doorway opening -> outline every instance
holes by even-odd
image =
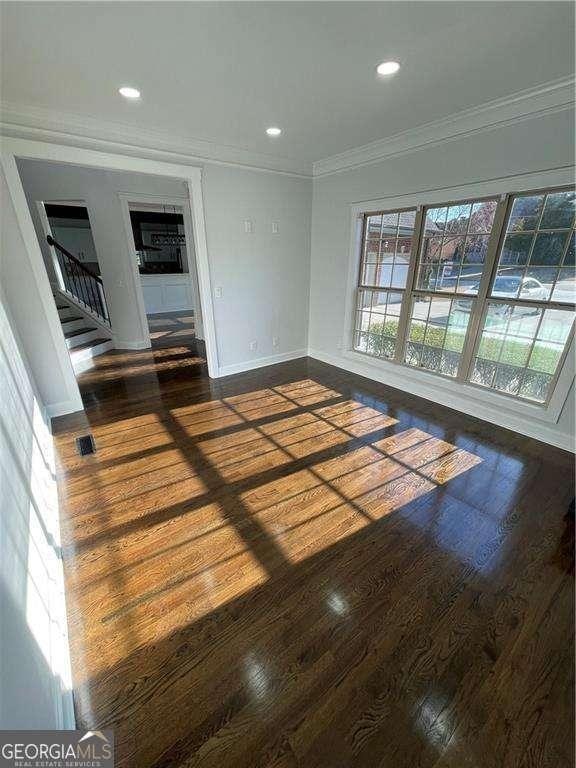
[[[132,196],[123,200],[128,212],[130,226],[129,239],[137,264],[152,348],[170,347],[175,344],[184,345],[200,355],[204,355],[201,308],[200,304],[196,263],[189,211],[186,200],[146,199],[136,199]]]

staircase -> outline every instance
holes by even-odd
[[[54,296],[66,342],[75,372],[79,373],[92,367],[94,357],[115,347],[112,339],[88,317],[82,314],[74,304],[64,299],[58,292]]]
[[[94,357],[114,347],[110,322],[103,284],[100,276],[94,273],[49,234],[46,240],[52,249],[59,278],[60,288],[53,288],[53,293],[65,338],[75,372],[79,373],[92,367]]]

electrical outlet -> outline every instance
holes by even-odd
[[[272,339],[272,345],[275,349],[276,348],[279,346],[279,337],[275,336]]]
[[[223,294],[223,290],[222,286],[218,286],[215,290],[215,294],[216,298],[222,298]]]
[[[275,221],[273,221],[272,224],[272,233],[274,234],[278,234],[279,232],[279,222]]]
[[[244,220],[244,232],[247,234],[252,234],[254,230],[254,228],[252,220],[248,219]]]
[[[249,346],[249,350],[253,352],[257,350],[257,342],[258,341],[254,340],[250,342]]]

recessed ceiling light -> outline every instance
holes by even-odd
[[[140,98],[141,94],[139,90],[133,87],[124,86],[119,88],[119,93],[124,97],[128,99],[136,99]]]
[[[395,61],[387,61],[382,63],[377,66],[376,70],[379,75],[391,75],[396,73],[400,68],[400,64]]]
[[[270,127],[266,129],[266,132],[269,137],[270,136],[275,137],[279,136],[282,132],[282,130],[278,127]]]

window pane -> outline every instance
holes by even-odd
[[[490,303],[486,313],[480,342],[476,353],[471,376],[471,381],[509,394],[541,402],[547,399],[549,386],[555,375],[574,321],[574,312],[570,310],[546,309],[502,303]]]
[[[517,298],[521,287],[521,284],[524,273],[524,269],[504,268],[498,270],[497,274],[492,287],[491,296],[499,298]]]
[[[364,261],[368,261],[374,263],[378,258],[380,250],[380,246],[381,240],[373,238],[374,237],[369,237],[366,242],[364,253]]]
[[[523,265],[527,264],[532,245],[534,238],[534,234],[509,234],[506,238],[500,260],[500,264],[505,265]]]
[[[396,262],[394,266],[391,283],[392,287],[397,288],[404,288],[406,285],[408,273],[408,264],[403,264]]]
[[[447,207],[443,207],[439,208],[431,208],[426,210],[426,231],[431,233],[444,231],[446,227]]]
[[[576,303],[576,280],[573,266],[566,268],[560,268],[557,280],[554,288],[552,296],[553,301],[561,303]]]
[[[417,294],[413,299],[408,334],[408,341],[405,354],[405,361],[408,365],[417,366],[449,376],[456,377],[473,303],[472,299],[452,299],[444,297]]]
[[[523,300],[546,301],[550,299],[552,288],[556,280],[559,271],[555,268],[529,267],[526,271],[520,287],[519,298]]]
[[[417,267],[417,288],[426,291],[477,295],[486,258],[490,234],[493,224],[496,207],[496,200],[486,201],[467,201],[447,207],[426,209],[425,214],[426,227]]]
[[[382,237],[396,237],[397,233],[399,217],[399,213],[383,213],[382,216]]]
[[[367,237],[375,237],[379,239],[380,237],[382,222],[382,215],[374,215],[370,216],[367,216],[367,220],[366,229]]]
[[[512,210],[508,226],[508,231],[512,232],[525,231],[532,231],[536,229],[541,213],[544,200],[544,195],[534,195],[532,196],[519,196],[515,199]]]
[[[548,195],[546,201],[540,227],[542,229],[571,228],[574,224],[575,202],[575,195],[574,191],[567,191],[550,194]]]
[[[486,235],[474,235],[467,238],[464,250],[464,262],[466,263],[483,264],[485,260],[488,244],[489,237]]]
[[[355,332],[355,349],[379,357],[390,358],[394,357],[399,318],[403,296],[402,292],[381,291],[368,289],[360,289],[358,293]]]
[[[468,227],[471,210],[471,204],[469,203],[453,206],[448,209],[446,227],[446,231],[454,233],[466,233]]]
[[[551,232],[541,233],[537,235],[530,260],[530,264],[541,265],[557,265],[561,262],[567,243],[570,232]]]
[[[489,200],[474,203],[472,207],[472,212],[469,230],[472,233],[490,233],[492,228],[497,205],[496,200]]]

